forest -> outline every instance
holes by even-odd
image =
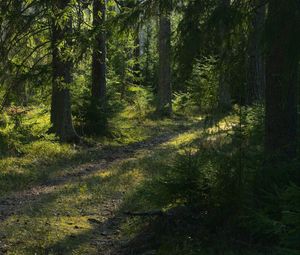
[[[0,255],[248,255],[300,255],[300,156],[299,151],[300,85],[300,0],[0,0]]]

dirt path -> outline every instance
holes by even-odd
[[[23,191],[14,193],[0,200],[0,223],[3,222],[11,216],[20,214],[26,207],[42,202],[43,197],[54,192],[62,186],[63,184],[73,182],[84,182],[84,178],[92,175],[92,174],[104,171],[113,164],[117,163],[130,158],[142,150],[150,150],[168,141],[174,137],[187,130],[185,129],[180,132],[176,132],[160,135],[145,141],[136,143],[126,146],[115,148],[106,147],[101,150],[101,157],[99,161],[80,165],[64,175]],[[97,238],[90,243],[96,247],[100,255],[113,255],[126,254],[122,248],[125,245],[119,239],[119,228],[120,222],[126,217],[116,210],[123,201],[123,195],[119,195],[115,197],[110,197],[106,199],[99,214],[107,218],[103,223],[91,217],[88,221],[95,226]],[[0,232],[0,254],[6,254],[7,252],[5,241],[5,236],[1,236],[1,230]],[[65,254],[56,250],[50,247],[48,253],[46,250],[46,254]]]

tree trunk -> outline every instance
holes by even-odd
[[[226,47],[226,35],[228,31],[228,27],[226,23],[226,19],[225,15],[227,15],[230,5],[230,0],[223,0],[221,1],[222,9],[223,9],[225,14],[220,24],[220,40],[221,44],[220,49],[220,70],[218,98],[219,96],[219,110],[224,111],[228,111],[231,107],[231,98],[230,87],[227,76],[226,68],[225,68],[227,56],[228,47]]]
[[[254,10],[252,21],[252,25],[249,39],[248,58],[248,76],[246,90],[246,104],[250,105],[256,102],[260,102],[263,100],[265,88],[265,59],[263,51],[262,42],[263,28],[264,28],[266,12],[266,6],[262,2],[262,0],[253,1],[252,6]]]
[[[94,43],[94,46],[92,60],[92,97],[93,101],[99,103],[103,106],[105,104],[106,96],[106,34],[104,28],[104,24],[106,16],[106,5],[105,0],[94,0],[93,5],[93,28],[97,31],[96,36]]]
[[[26,85],[24,81],[19,78],[17,80],[16,78],[15,84],[13,86],[14,90],[15,100],[18,105],[25,106],[27,105],[28,97],[27,99]]]
[[[133,68],[136,79],[135,83],[140,84],[141,80],[141,74],[140,57],[140,48],[141,50],[140,43],[140,30],[139,25],[136,29],[135,33],[134,44],[134,59],[135,63]]]
[[[96,32],[94,40],[92,60],[92,75],[91,98],[91,103],[88,116],[88,127],[90,132],[96,134],[104,134],[106,130],[107,119],[106,110],[106,35],[104,25],[106,17],[106,0],[93,0],[93,26]]]
[[[150,77],[150,43],[151,31],[151,25],[147,24],[146,27],[146,33],[144,45],[143,44],[144,50],[143,48],[144,53],[143,53],[146,57],[144,68],[144,79],[145,85],[153,84],[152,83]]]
[[[269,5],[267,23],[267,35],[268,49],[266,63],[266,106],[265,129],[265,149],[267,157],[271,157],[273,162],[281,158],[291,159],[296,156],[297,134],[297,79],[299,59],[299,33],[300,23],[297,11],[298,5],[296,0],[283,1],[281,0],[270,0]]]
[[[162,116],[170,116],[172,113],[172,99],[171,76],[171,29],[170,14],[169,12],[161,11],[159,19],[159,77],[157,95],[157,113]]]
[[[57,135],[62,142],[71,142],[78,141],[78,137],[75,131],[72,123],[71,108],[71,103],[69,86],[72,81],[72,76],[71,72],[72,68],[72,61],[70,60],[70,56],[65,56],[68,51],[69,43],[68,36],[72,28],[72,24],[71,17],[68,17],[68,20],[62,25],[58,25],[57,20],[52,20],[52,41],[51,39],[52,47],[52,89],[51,112],[51,120],[52,126],[51,131]],[[70,0],[53,0],[53,9],[56,17],[60,17],[70,2]],[[62,47],[58,45],[63,45]]]

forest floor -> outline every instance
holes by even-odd
[[[160,208],[154,208],[143,193],[143,186],[161,173],[163,166],[172,160],[179,151],[183,152],[195,141],[201,137],[204,121],[199,117],[188,120],[174,120],[156,124],[149,127],[142,125],[144,129],[151,129],[150,135],[137,141],[126,144],[108,144],[104,146],[97,145],[90,148],[77,148],[69,155],[43,162],[13,158],[9,159],[13,163],[8,165],[10,169],[5,174],[0,175],[0,199],[0,254],[14,254],[18,255],[27,254],[101,254],[105,255],[132,254],[170,254],[162,252],[157,253],[154,246],[149,242],[151,233],[147,233],[143,224],[144,218],[128,216],[126,212],[152,211]]]

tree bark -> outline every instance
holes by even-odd
[[[157,95],[157,113],[162,116],[170,116],[172,113],[172,97],[171,74],[171,30],[170,13],[166,11],[161,10],[159,20],[159,77]]]
[[[135,33],[134,44],[134,57],[135,63],[133,69],[135,73],[136,81],[137,84],[140,84],[141,76],[140,56],[140,54],[141,49],[140,44],[140,29],[139,25],[136,29]]]
[[[250,105],[256,102],[260,102],[263,100],[265,92],[265,57],[263,51],[263,47],[262,42],[266,13],[266,5],[262,3],[262,0],[257,0],[252,2],[252,7],[254,11],[252,19],[251,30],[249,38],[248,59],[248,76],[246,90],[246,104]]]
[[[51,41],[52,47],[52,88],[51,111],[51,119],[52,127],[50,131],[56,134],[62,142],[75,142],[79,140],[73,126],[71,112],[71,102],[69,86],[72,81],[72,61],[70,60],[70,56],[66,56],[66,53],[70,45],[68,38],[72,28],[72,21],[70,16],[68,19],[63,25],[59,25],[56,19],[60,17],[70,2],[70,0],[52,0],[53,10],[56,18],[52,20],[52,37]]]
[[[268,49],[266,63],[266,106],[265,129],[265,149],[267,157],[271,157],[273,162],[282,158],[291,159],[296,156],[297,136],[297,79],[299,59],[299,30],[300,26],[299,17],[297,12],[298,4],[296,0],[290,0],[286,1],[278,0],[271,0],[269,3],[267,23],[266,27],[267,35]]]
[[[92,66],[92,77],[91,96],[91,100],[90,107],[88,113],[88,125],[89,132],[96,134],[104,134],[106,130],[107,119],[106,108],[106,34],[104,24],[105,26],[106,12],[106,0],[93,0],[93,27],[95,31],[95,35],[93,43]]]
[[[226,34],[228,31],[228,27],[226,23],[226,17],[224,16],[220,23],[220,39],[221,43],[220,50],[220,67],[219,88],[218,94],[219,100],[219,110],[224,111],[228,111],[231,107],[231,99],[230,86],[226,77],[227,73],[225,69],[227,55],[226,38]],[[222,0],[221,2],[221,6],[224,11],[225,15],[227,15],[230,5],[230,0]]]
[[[93,5],[93,28],[97,31],[95,39],[92,60],[92,100],[98,103],[103,106],[105,104],[106,96],[106,34],[104,28],[104,24],[106,17],[106,5],[105,0],[94,0]]]

